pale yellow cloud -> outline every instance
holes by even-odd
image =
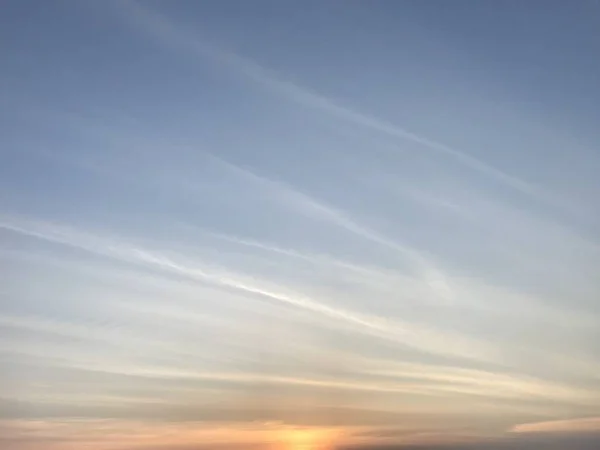
[[[596,431],[600,431],[600,417],[590,417],[588,418],[581,418],[561,420],[527,423],[515,425],[510,431],[516,433],[535,433],[558,432],[575,432]]]

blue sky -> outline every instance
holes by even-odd
[[[529,1],[213,2],[175,1],[42,2],[4,1],[0,22],[2,49],[0,145],[0,420],[13,448],[138,448],[184,448],[201,443],[288,449],[328,449],[348,445],[502,439],[516,434],[599,429],[600,338],[599,147],[600,8],[596,2]]]

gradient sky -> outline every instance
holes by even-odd
[[[600,84],[600,4],[595,1],[508,0],[302,1],[62,1],[4,0],[0,7],[0,101],[0,447],[13,450],[124,450],[222,448],[226,449],[325,450],[346,446],[421,443],[482,442],[534,434],[600,431]]]

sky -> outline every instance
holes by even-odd
[[[442,0],[154,1],[4,0],[0,6],[0,304],[0,447],[9,450],[222,450],[455,449],[593,449],[600,434],[600,154],[600,4],[595,1]]]

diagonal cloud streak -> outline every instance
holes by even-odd
[[[203,58],[209,58],[223,65],[233,71],[280,94],[281,96],[301,105],[315,109],[347,122],[399,139],[413,142],[439,154],[447,156],[467,167],[502,183],[530,197],[552,204],[563,203],[553,196],[530,183],[494,167],[477,158],[443,143],[417,134],[384,120],[341,105],[328,97],[299,84],[283,79],[276,72],[265,67],[251,59],[223,49],[201,39],[196,35],[178,26],[159,13],[140,5],[138,1],[121,2],[120,7],[126,11],[130,20],[155,37],[170,46],[186,49]]]
[[[600,417],[587,417],[585,418],[580,418],[560,420],[540,422],[517,424],[508,431],[515,433],[552,433],[585,432],[596,432],[600,431]]]
[[[363,314],[321,303],[303,295],[258,284],[255,279],[225,272],[213,268],[189,264],[127,243],[64,227],[37,221],[14,220],[10,218],[0,217],[0,228],[28,236],[82,250],[128,263],[145,266],[186,277],[191,280],[212,283],[262,297],[280,303],[287,304],[350,325],[357,326],[363,333],[395,342],[429,353],[441,355],[453,354],[457,357],[488,361],[493,353],[489,346],[460,335],[451,335],[416,325]]]
[[[431,288],[441,299],[448,300],[453,297],[445,273],[441,270],[427,257],[421,252],[409,245],[398,243],[360,223],[343,211],[305,193],[283,182],[274,180],[257,174],[250,170],[236,165],[214,155],[209,155],[217,162],[225,166],[230,170],[240,175],[264,186],[271,192],[283,197],[286,204],[291,204],[305,214],[331,223],[361,238],[396,252],[402,256],[408,258]]]

